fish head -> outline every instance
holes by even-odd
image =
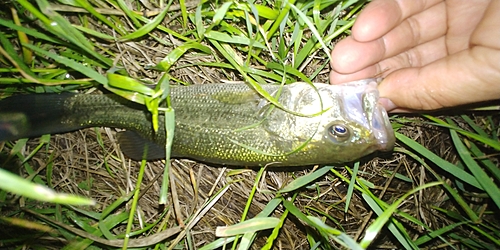
[[[350,162],[378,150],[389,151],[393,148],[395,141],[394,133],[386,111],[378,102],[379,96],[376,79],[366,79],[339,85],[317,84],[312,85],[304,83],[300,86],[296,85],[296,90],[290,90],[292,101],[288,107],[295,112],[308,115],[308,117],[302,116],[295,116],[289,124],[290,129],[301,141],[308,140],[307,144],[303,143],[302,153],[304,157],[309,158],[317,164],[323,164],[339,162]]]

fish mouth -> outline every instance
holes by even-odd
[[[394,148],[395,140],[395,135],[386,110],[381,105],[377,103],[373,111],[371,124],[372,126],[372,131],[375,138],[377,140],[378,150],[385,151],[390,151]]]
[[[373,79],[367,83],[366,89],[363,95],[363,108],[367,117],[367,119],[372,131],[372,134],[377,142],[377,149],[381,151],[390,151],[394,148],[395,140],[395,135],[386,110],[379,102],[379,93],[377,87],[378,79]]]

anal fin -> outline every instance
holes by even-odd
[[[165,158],[165,148],[143,137],[137,133],[133,131],[124,131],[118,133],[118,141],[120,145],[120,148],[125,155],[130,158],[134,160],[142,160],[143,158],[146,160],[155,160]]]

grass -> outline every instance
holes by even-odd
[[[459,116],[392,117],[398,141],[394,153],[350,165],[291,171],[279,171],[215,168],[183,160],[174,160],[171,164],[130,162],[117,150],[113,131],[109,129],[90,129],[68,134],[2,143],[3,167],[22,174],[24,179],[0,171],[1,188],[1,222],[5,225],[0,243],[4,247],[61,248],[71,249],[96,248],[191,248],[212,249],[224,247],[236,249],[259,248],[304,248],[319,249],[383,247],[412,249],[437,247],[486,249],[499,248],[500,220],[495,216],[500,208],[499,134],[500,130],[498,110],[487,113],[464,113]],[[329,51],[337,39],[347,35],[365,1],[289,1],[287,5],[280,1],[248,2],[206,2],[201,5],[188,1],[180,5],[171,2],[151,2],[147,12],[142,12],[144,5],[133,1],[70,1],[64,3],[44,0],[30,1],[10,2],[2,11],[0,41],[0,82],[3,96],[21,92],[37,93],[71,91],[92,92],[103,88],[148,106],[153,112],[158,112],[158,100],[167,97],[169,84],[215,83],[221,79],[244,80],[272,100],[259,86],[267,82],[289,83],[300,81],[327,82]],[[47,186],[72,196],[49,195],[38,185]],[[158,83],[155,89],[145,87],[144,83]],[[39,186],[24,185],[28,181]]]

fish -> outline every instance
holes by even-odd
[[[175,112],[175,129],[171,151],[172,158],[185,158],[216,165],[237,166],[309,166],[351,162],[379,150],[391,151],[395,142],[395,136],[386,111],[378,102],[377,79],[365,79],[338,85],[319,83],[310,84],[301,82],[285,85],[261,84],[263,90],[275,97],[280,105],[273,104],[250,86],[244,83],[195,84],[187,86],[174,86],[170,88],[171,104]],[[144,106],[112,94],[61,93],[57,94],[39,94],[13,95],[0,101],[0,141],[10,141],[22,138],[32,138],[47,134],[64,133],[90,127],[108,127],[125,129],[117,135],[122,153],[134,160],[152,160],[164,158],[166,137],[164,118],[160,111],[158,132],[153,130],[152,115]]]

